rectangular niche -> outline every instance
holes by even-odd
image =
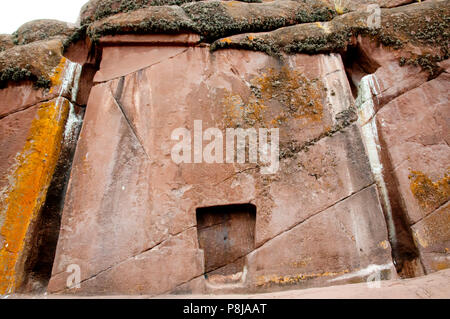
[[[251,204],[234,204],[230,205],[197,208],[196,212],[199,246],[204,250],[205,276],[210,283],[233,283],[241,281],[245,263],[245,256],[254,249],[255,236],[256,206]]]

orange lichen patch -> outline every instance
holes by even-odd
[[[36,117],[33,121],[23,151],[16,157],[16,165],[11,184],[0,199],[0,216],[3,222],[0,231],[0,236],[3,244],[0,251],[0,294],[12,292],[20,281],[20,274],[16,274],[17,264],[23,250],[29,225],[37,215],[44,201],[59,156],[64,129],[64,124],[67,118],[69,110],[69,102],[61,98],[49,102],[43,103],[39,106]]]
[[[237,1],[227,1],[226,4],[227,6],[232,7],[236,5]]]
[[[54,89],[55,88],[60,86],[62,82],[62,76],[65,69],[66,62],[66,58],[62,57],[60,62],[59,63],[55,68],[51,77],[50,77],[52,88],[50,89],[50,93],[52,93]]]
[[[450,264],[449,266],[450,263],[446,262],[448,263],[444,262],[440,262],[438,263],[437,263],[435,268],[436,268],[437,271],[442,270],[449,268]]]
[[[443,178],[435,182],[434,182],[427,176],[423,173],[419,171],[411,171],[409,177],[410,181],[410,188],[412,193],[417,200],[419,204],[422,208],[426,210],[436,208],[450,199],[450,170],[446,173],[445,173]]]
[[[321,121],[323,114],[322,95],[324,91],[323,84],[318,80],[310,80],[304,76],[301,72],[284,67],[279,71],[270,69],[260,77],[255,78],[253,83],[260,91],[264,101],[276,100],[284,107],[283,110],[290,118],[308,118],[314,121]]]
[[[320,121],[323,116],[323,105],[322,101],[325,90],[322,82],[318,80],[310,80],[304,76],[301,72],[289,69],[288,67],[283,67],[279,71],[271,68],[262,72],[261,76],[256,77],[251,80],[251,92],[249,97],[244,97],[238,94],[227,93],[224,100],[225,123],[229,126],[252,127],[256,126],[265,127],[278,127],[290,119],[306,119],[310,121]],[[276,107],[277,111],[267,112],[270,106]],[[236,109],[243,110],[237,113]]]
[[[384,249],[387,249],[389,246],[389,242],[386,240],[379,242],[378,246]]]
[[[232,43],[232,40],[229,38],[223,38],[225,39],[221,39],[220,42],[227,43],[228,44]]]
[[[264,276],[258,276],[256,285],[259,287],[273,284],[280,285],[284,285],[295,284],[304,281],[316,278],[324,277],[328,277],[342,275],[347,273],[350,271],[348,269],[338,272],[327,272],[317,273],[301,274],[285,276],[274,275]]]

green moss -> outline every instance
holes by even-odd
[[[390,47],[396,50],[404,47],[408,43],[428,50],[432,50],[433,54],[429,53],[419,54],[412,54],[408,57],[403,56],[399,60],[400,66],[409,65],[420,66],[424,71],[428,72],[431,78],[435,77],[439,72],[438,62],[448,59],[450,42],[449,43],[450,17],[447,9],[438,8],[433,10],[426,10],[420,14],[400,15],[391,15],[388,21],[384,23],[382,28],[374,30],[365,29],[359,30],[359,34],[371,36],[385,46]]]
[[[314,138],[301,144],[294,141],[285,147],[280,149],[280,159],[286,158],[293,157],[298,153],[304,151],[308,151],[310,147],[316,144],[317,142],[326,137],[332,136],[348,127],[353,123],[357,121],[358,117],[355,107],[351,107],[337,114],[335,118],[337,123],[329,129],[321,133]]]
[[[318,6],[298,8],[292,20],[285,17],[265,16],[255,16],[250,19],[238,19],[230,16],[222,2],[200,2],[181,6],[193,22],[194,31],[202,35],[206,41],[212,41],[217,39],[235,34],[254,32],[258,32],[271,31],[282,27],[306,22],[325,21],[329,21],[336,15],[335,11],[328,8]]]
[[[417,55],[409,58],[405,57],[401,57],[399,61],[400,66],[410,65],[415,66],[419,66],[425,71],[429,73],[429,79],[434,79],[438,74],[439,76],[440,68],[437,63],[449,58],[448,53],[443,56],[427,54],[421,55]]]
[[[317,7],[311,9],[313,10],[298,9],[295,15],[296,17],[295,22],[298,24],[303,23],[307,23],[321,21],[329,21],[333,19],[337,14],[337,12],[336,11],[326,7]]]
[[[101,37],[107,35],[114,35],[131,33],[138,34],[161,33],[178,33],[184,30],[188,30],[192,27],[190,24],[183,21],[178,21],[163,19],[154,19],[150,18],[140,22],[139,24],[133,24],[119,25],[108,23],[103,24],[102,26],[93,30],[89,30],[88,34],[95,44]]]
[[[321,52],[327,52],[338,51],[347,47],[349,39],[352,35],[351,31],[343,30],[345,31],[331,33],[317,37],[309,37],[300,41],[295,41],[285,47],[284,46],[284,51],[289,54],[299,53],[303,53],[314,54]]]
[[[37,88],[42,88],[47,89],[51,87],[51,80],[44,77],[44,76],[39,76],[35,81],[34,83],[34,87]]]
[[[101,0],[96,6],[92,16],[86,18],[82,21],[82,24],[88,24],[93,22],[110,16],[118,13],[125,12],[129,12],[148,7],[153,6],[167,6],[176,5],[180,6],[187,3],[202,1],[203,0]],[[250,3],[259,3],[263,0],[238,0],[238,1]]]
[[[327,34],[315,32],[314,25],[305,26],[299,25],[297,29],[286,29],[286,35],[273,34],[259,35],[255,34],[253,41],[243,40],[237,43],[232,40],[221,39],[213,43],[212,50],[224,48],[246,49],[265,52],[270,55],[279,54],[280,50],[288,54],[303,53],[313,54],[331,52],[338,52],[346,48],[350,43],[350,39],[359,35],[371,38],[384,46],[395,50],[404,49],[406,53],[410,50],[408,44],[415,46],[421,49],[424,54],[418,55],[409,52],[410,57],[404,57],[400,61],[400,65],[414,65],[419,66],[433,77],[437,75],[440,69],[437,63],[449,58],[449,19],[448,8],[436,6],[432,4],[422,4],[419,8],[414,5],[403,11],[392,9],[383,9],[382,14],[382,23],[380,28],[369,28],[364,22],[367,18],[365,13],[350,13],[351,17],[344,15],[331,21],[328,27],[332,32]],[[309,22],[316,20],[326,20],[335,15],[331,10],[321,8],[316,14],[311,16],[301,12],[297,14],[298,23]],[[278,43],[282,41],[286,43],[291,36],[292,40],[286,46]]]
[[[86,32],[88,25],[84,25],[74,31],[71,35],[64,40],[63,45],[63,52],[65,52],[71,44],[78,42],[80,40],[84,39],[86,35]]]
[[[0,71],[0,89],[7,87],[8,82],[32,81],[36,89],[41,88],[49,88],[51,85],[51,81],[42,76],[37,76],[30,71],[30,70],[26,68],[14,67],[9,67]]]
[[[73,28],[69,27],[67,23],[56,20],[42,19],[44,20],[36,20],[28,22],[24,24],[16,31],[12,35],[12,39],[15,45],[25,45],[37,41],[41,41],[50,39],[56,37],[61,37],[68,36],[72,32]]]
[[[281,60],[283,59],[281,52],[282,52],[278,45],[270,41],[259,38],[251,39],[247,36],[244,40],[239,43],[235,43],[226,41],[226,39],[216,41],[210,46],[210,50],[213,51],[226,48],[231,49],[243,49],[252,51],[256,51],[263,52],[271,56]]]

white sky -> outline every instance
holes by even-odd
[[[1,0],[0,8],[0,34],[5,33],[11,34],[13,32],[24,23],[36,19],[54,19],[68,22],[75,23],[78,17],[81,7],[89,0]]]

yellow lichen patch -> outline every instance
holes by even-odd
[[[54,88],[59,87],[61,84],[62,80],[62,76],[65,69],[66,59],[67,58],[62,57],[60,62],[55,68],[50,78],[52,87],[51,86],[50,93],[52,93],[54,89]]]
[[[14,291],[15,287],[19,283],[21,274],[16,274],[17,263],[23,250],[29,225],[37,215],[43,203],[59,156],[64,129],[64,124],[67,118],[69,110],[69,102],[61,98],[39,105],[36,117],[33,121],[23,150],[16,158],[16,164],[12,183],[0,199],[0,215],[3,222],[0,231],[3,245],[0,251],[0,294]]]
[[[345,13],[346,0],[334,0],[335,10],[339,15],[341,15]]]
[[[238,94],[227,93],[224,99],[225,124],[229,126],[252,127],[256,126],[265,127],[278,127],[282,125],[287,121],[291,119],[306,119],[313,122],[322,120],[323,114],[323,105],[322,101],[325,90],[322,82],[317,79],[311,80],[305,77],[301,72],[289,69],[287,66],[277,70],[270,68],[262,72],[260,76],[255,77],[250,81],[251,85],[251,91],[249,97],[245,97]],[[275,108],[272,111],[268,112],[271,105]],[[238,113],[236,109],[242,109]]]
[[[377,245],[380,247],[384,249],[387,249],[389,246],[389,242],[386,240],[382,241]]]
[[[283,114],[290,118],[308,118],[313,121],[321,121],[323,113],[322,95],[324,91],[323,84],[317,80],[309,80],[300,72],[284,67],[279,71],[270,69],[260,77],[254,79],[252,84],[261,91],[262,99],[266,103],[271,100],[278,101],[283,107]]]
[[[309,258],[291,263],[290,266],[297,268],[302,268],[306,266],[307,266],[307,265],[312,259],[310,256]]]
[[[412,171],[409,176],[410,182],[410,188],[412,193],[418,202],[421,207],[426,210],[436,208],[450,199],[450,170],[446,173],[445,173],[443,178],[439,180],[434,182],[427,176],[423,173],[419,171]]]
[[[237,4],[239,3],[236,1],[227,1],[226,4],[230,7],[232,7],[236,5]]]
[[[449,268],[450,263],[448,262],[438,262],[435,267],[437,271],[444,270],[448,268]]]
[[[284,276],[276,275],[261,276],[257,277],[257,281],[256,284],[258,287],[270,285],[272,284],[281,285],[295,284],[303,281],[322,277],[326,277],[342,275],[347,273],[350,271],[347,269],[339,272],[328,272],[316,273],[300,274]]]

